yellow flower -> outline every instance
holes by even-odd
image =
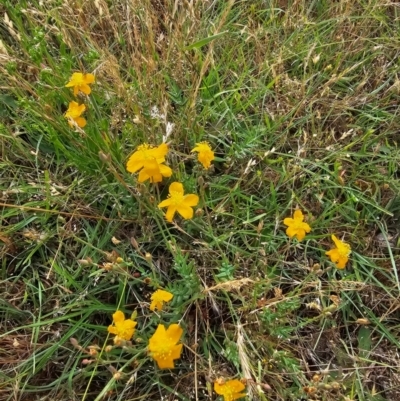
[[[117,311],[113,314],[113,318],[114,326],[110,325],[108,328],[108,332],[116,335],[115,340],[114,338],[114,343],[118,344],[123,340],[129,341],[132,337],[134,333],[137,323],[131,319],[125,319],[124,313],[121,311]]]
[[[183,332],[182,328],[177,324],[171,324],[166,331],[164,324],[159,324],[154,334],[149,340],[149,350],[153,359],[156,361],[160,369],[169,369],[174,368],[174,360],[180,358],[183,345],[178,343]]]
[[[72,101],[69,103],[69,107],[65,114],[65,117],[70,121],[68,121],[70,126],[73,127],[74,125],[72,121],[70,120],[72,120],[81,128],[83,128],[86,124],[86,119],[82,117],[80,117],[82,113],[86,110],[86,106],[83,104],[79,105],[76,101]]]
[[[196,143],[196,147],[191,150],[191,152],[198,152],[198,161],[202,164],[205,169],[207,169],[210,167],[211,163],[215,158],[214,153],[211,148],[207,142],[199,142],[201,143]]]
[[[171,301],[173,297],[173,294],[167,291],[159,289],[152,294],[151,299],[150,310],[153,311],[157,310],[161,311],[163,306],[163,303]]]
[[[160,208],[168,207],[165,217],[168,222],[172,222],[175,212],[177,212],[185,219],[191,219],[194,213],[192,207],[197,205],[199,201],[199,197],[197,195],[193,194],[184,195],[184,191],[182,183],[177,182],[172,182],[169,188],[169,197],[165,200],[161,202],[158,206]]]
[[[300,209],[294,212],[293,218],[285,218],[283,222],[288,227],[286,230],[286,234],[291,238],[295,236],[297,237],[298,241],[302,241],[307,233],[311,232],[311,227],[306,223],[303,222],[304,216]]]
[[[163,177],[169,177],[173,174],[171,168],[161,163],[160,165],[155,159],[147,162],[145,167],[139,172],[138,181],[141,183],[149,179],[153,183],[161,182]]]
[[[326,252],[325,254],[330,257],[331,261],[335,263],[338,269],[344,269],[349,259],[349,256],[351,252],[351,248],[350,245],[340,240],[334,235],[330,236],[334,242],[336,246],[336,248],[330,249],[332,250]]]
[[[138,181],[143,182],[149,179],[153,183],[162,181],[162,177],[169,177],[173,174],[171,168],[163,164],[165,157],[168,152],[168,145],[164,143],[157,147],[153,147],[147,144],[140,145],[134,153],[129,157],[127,164],[127,171],[133,173],[141,170],[139,174]]]
[[[148,166],[149,162],[156,161],[158,165],[165,161],[165,157],[168,152],[168,144],[164,143],[157,147],[154,147],[148,144],[143,144],[138,147],[136,151],[132,154],[128,160],[127,165],[127,171],[133,173],[134,173],[143,168]]]
[[[73,73],[71,78],[69,82],[64,86],[69,87],[74,87],[73,92],[75,96],[80,92],[82,92],[88,96],[91,92],[91,88],[88,86],[95,81],[95,79],[94,75],[89,73],[86,74],[78,72],[74,72],[76,73]]]
[[[245,389],[245,385],[240,381],[236,379],[226,381],[222,378],[216,380],[214,384],[214,389],[216,393],[223,396],[225,401],[232,401],[240,398],[245,397],[246,393],[240,393]]]

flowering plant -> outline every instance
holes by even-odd
[[[117,310],[113,315],[113,321],[114,325],[110,325],[108,328],[108,332],[117,336],[113,339],[115,344],[119,344],[124,341],[130,341],[134,333],[137,323],[131,319],[125,319],[124,312]]]
[[[81,92],[87,95],[91,94],[91,89],[89,85],[95,81],[95,78],[93,74],[87,73],[86,73],[77,72],[73,73],[71,78],[69,82],[64,86],[69,87],[73,87],[73,92],[76,97],[80,91]]]
[[[192,152],[198,152],[198,161],[202,164],[205,169],[207,169],[210,167],[211,163],[215,158],[214,153],[211,148],[209,144],[206,142],[199,142],[201,143],[196,143],[195,149],[194,147],[191,151]]]
[[[183,345],[178,343],[183,332],[182,328],[177,324],[171,324],[166,330],[164,325],[159,324],[155,332],[149,341],[149,349],[151,357],[157,362],[159,369],[169,369],[174,368],[174,360],[180,358]]]
[[[304,240],[305,235],[311,231],[311,227],[307,223],[303,222],[304,216],[301,210],[297,209],[294,213],[293,218],[285,218],[283,222],[288,228],[286,229],[286,233],[290,238],[295,237],[300,241]]]
[[[336,267],[339,269],[344,269],[349,259],[349,256],[351,252],[351,248],[350,245],[344,242],[339,239],[334,235],[330,236],[334,242],[336,246],[336,247],[325,253],[328,257],[329,256],[332,262],[336,263]]]
[[[216,393],[223,396],[225,401],[233,401],[243,397],[247,394],[241,392],[245,389],[245,385],[240,381],[236,379],[232,380],[227,380],[220,378],[215,381],[214,385],[214,389]]]
[[[199,201],[199,197],[197,195],[193,194],[184,195],[184,191],[182,183],[177,182],[173,182],[169,188],[169,197],[158,205],[159,209],[160,208],[168,207],[165,217],[168,222],[172,222],[175,212],[177,212],[185,219],[191,219],[194,213],[192,207],[197,205]]]
[[[153,183],[161,182],[163,177],[169,177],[173,174],[171,168],[163,164],[165,161],[165,157],[168,152],[168,145],[164,143],[157,147],[153,147],[148,144],[142,144],[137,149],[129,158],[126,167],[128,172],[134,173],[140,170],[138,180],[139,183],[148,180]]]
[[[70,101],[68,110],[65,112],[65,116],[68,120],[69,125],[72,127],[74,126],[74,122],[81,128],[85,127],[86,123],[87,123],[85,118],[81,117],[81,114],[86,110],[86,106],[83,104],[79,104],[75,101]]]
[[[173,299],[173,294],[169,292],[164,290],[159,289],[153,293],[151,297],[151,301],[150,308],[151,311],[155,311],[156,309],[160,311],[162,310],[163,304],[164,302],[168,302]]]

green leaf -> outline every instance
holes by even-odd
[[[220,37],[221,37],[227,33],[228,33],[228,31],[224,31],[224,32],[219,33],[202,39],[184,48],[183,50],[190,50],[196,48],[200,48],[206,45],[212,41]]]
[[[369,328],[364,326],[363,326],[359,328],[358,337],[358,343],[360,355],[360,357],[365,357],[366,359],[371,349],[371,332]]]

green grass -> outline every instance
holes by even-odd
[[[212,386],[217,377],[246,379],[248,400],[277,401],[397,401],[400,395],[399,356],[399,232],[400,198],[398,133],[400,129],[399,28],[400,9],[393,3],[376,0],[304,1],[269,0],[196,2],[28,1],[0,0],[0,195],[1,217],[0,240],[0,400],[218,400]],[[175,124],[167,139],[170,149],[167,162],[175,174],[158,185],[137,182],[137,175],[126,172],[126,160],[141,143],[161,144],[169,123]],[[184,328],[184,350],[174,370],[159,370],[146,352],[147,343],[158,324],[178,323]],[[87,126],[80,132],[70,127],[63,115],[74,96],[65,85],[77,70],[96,74],[90,97],[79,99],[86,104]],[[170,182],[182,181],[186,193],[196,193],[201,198],[194,219],[166,222],[157,204],[167,196]],[[138,324],[132,347],[105,350],[113,341],[106,331],[117,308],[129,315],[136,310]],[[301,243],[287,238],[283,222],[299,206],[313,229]],[[332,247],[332,233],[352,245],[352,254],[345,270],[337,270],[324,253]],[[217,154],[212,167],[205,171],[190,152],[198,141],[208,141]],[[150,296],[157,287],[169,290],[175,296],[161,314],[149,311]],[[103,269],[105,263],[113,263],[114,270]],[[96,345],[97,356],[87,354]]]

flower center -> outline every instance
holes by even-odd
[[[129,334],[128,329],[127,329],[123,327],[122,327],[118,329],[118,336],[122,338],[126,338]]]
[[[76,86],[80,86],[84,84],[85,84],[84,75],[82,75],[75,79],[75,82],[74,82]]]
[[[172,346],[173,346],[172,342],[167,340],[163,344],[159,344],[156,351],[153,352],[153,356],[157,359],[165,360],[170,358],[172,354]]]
[[[170,195],[170,196],[172,203],[174,206],[178,206],[182,204],[184,197],[183,193],[174,191],[172,191]]]
[[[341,257],[348,257],[349,253],[350,255],[350,250],[349,246],[343,245],[338,247],[338,252]]]
[[[296,229],[299,229],[304,228],[302,227],[303,223],[304,222],[298,221],[296,220],[293,224],[292,227]]]
[[[235,393],[235,392],[229,385],[226,389],[225,394],[224,392],[224,397],[226,401],[232,401],[234,400],[233,396]]]
[[[67,112],[67,117],[70,117],[74,119],[80,116],[81,113],[80,113],[79,109],[75,108],[71,109]]]
[[[152,153],[153,148],[149,145],[147,144],[143,144],[138,147],[138,150],[141,151],[142,155],[142,158],[145,160],[151,160],[155,159],[154,155]]]

